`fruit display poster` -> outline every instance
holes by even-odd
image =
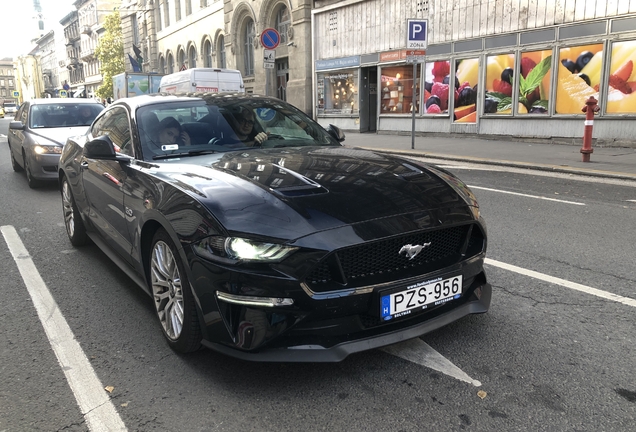
[[[556,93],[556,106],[555,113],[560,114],[583,114],[582,110],[587,99],[592,95],[599,101],[599,88],[603,63],[603,43],[563,48],[559,49],[559,62],[558,79]]]
[[[477,119],[477,87],[479,80],[479,58],[470,58],[466,59],[456,60],[456,76],[454,82],[454,115],[454,121],[458,123],[476,123]]]
[[[552,54],[552,50],[521,52],[520,67],[520,74],[515,71],[515,54],[507,54],[487,56],[485,90],[484,113],[491,114],[508,115],[512,114],[512,94],[515,87],[518,93],[518,101],[517,114],[548,114]],[[518,87],[514,84],[518,82]]]
[[[607,113],[624,114],[631,114],[636,113],[636,67],[633,66],[636,62],[636,41],[623,41],[613,43],[610,65],[609,87],[606,111]]]
[[[425,113],[430,114],[444,114],[448,113],[448,101],[450,93],[449,79],[450,75],[450,61],[441,60],[439,61],[426,63],[425,70],[425,90],[424,94],[425,108]]]

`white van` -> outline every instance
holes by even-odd
[[[239,92],[243,93],[245,91],[242,76],[240,71],[231,69],[205,68],[194,68],[166,75],[161,78],[159,92],[175,93],[200,92],[207,93],[230,92]]]

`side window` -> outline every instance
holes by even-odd
[[[102,135],[108,135],[118,151],[123,154],[134,156],[134,152],[127,113],[125,109],[117,107],[109,111],[94,124],[91,133],[94,137]]]

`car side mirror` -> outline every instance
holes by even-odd
[[[11,121],[9,125],[9,129],[14,130],[24,130],[25,128],[21,121]]]
[[[83,154],[86,158],[93,159],[97,159],[116,160],[116,154],[112,140],[107,135],[103,135],[96,138],[88,142],[84,145]]]
[[[345,139],[345,135],[343,131],[338,127],[332,124],[329,124],[327,131],[331,136],[339,142],[343,142]]]

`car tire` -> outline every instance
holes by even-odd
[[[24,169],[19,165],[15,159],[11,146],[9,145],[10,156],[11,162],[12,167],[15,172],[22,172]]]
[[[62,181],[62,185],[61,189],[64,221],[68,237],[73,246],[83,246],[87,244],[89,240],[86,231],[86,229],[76,204],[67,178],[65,176]]]
[[[150,285],[153,301],[164,335],[172,349],[182,353],[186,353],[198,350],[201,346],[201,331],[194,299],[184,266],[177,250],[167,232],[163,229],[159,229],[154,235],[150,252]]]
[[[26,173],[28,185],[32,190],[41,186],[41,182],[33,177],[30,168],[30,166],[28,158],[25,152],[23,150],[24,169]]]

